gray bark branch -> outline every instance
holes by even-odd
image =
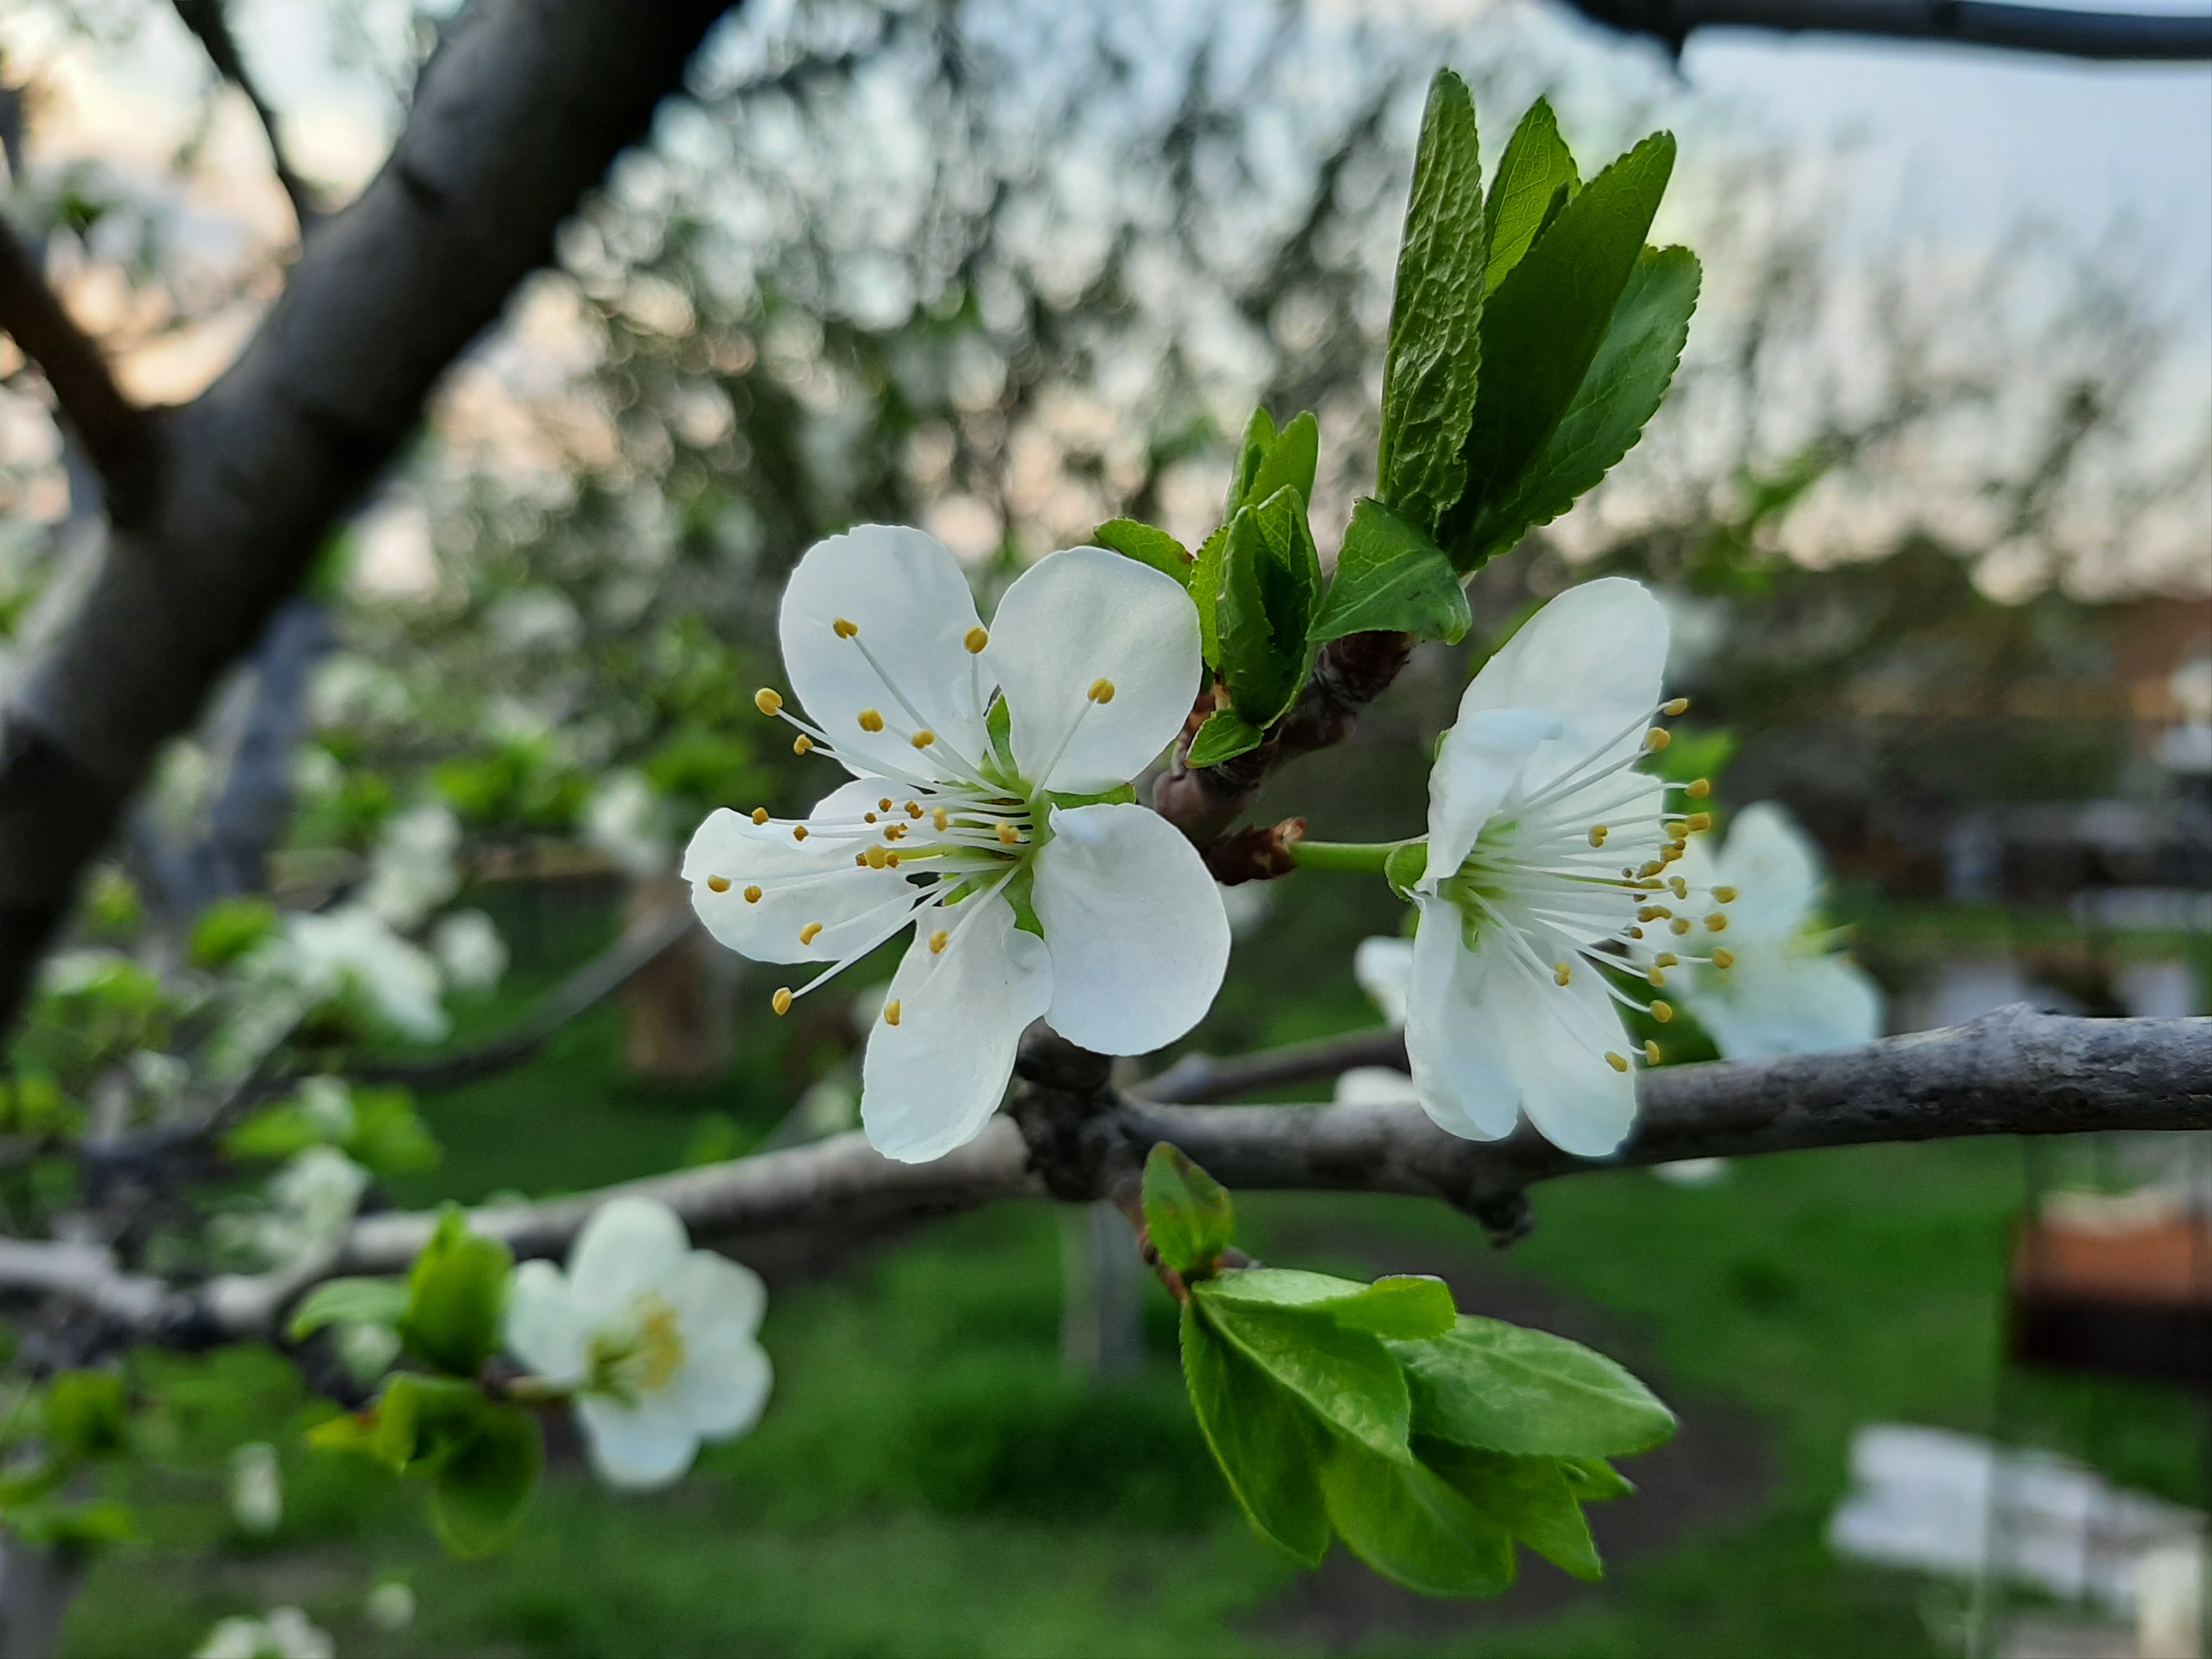
[[[1812,32],[1966,45],[2105,61],[2192,61],[2212,58],[2212,15],[2087,11],[1969,0],[1566,0],[1576,11],[1611,29],[1658,38],[1677,52],[1690,34],[1705,28],[1736,27],[1785,33]]]
[[[302,240],[322,215],[310,188],[292,167],[282,139],[277,113],[266,100],[244,61],[222,0],[173,0],[173,8],[179,19],[199,41],[216,70],[246,98],[264,134],[276,177],[291,204]]]

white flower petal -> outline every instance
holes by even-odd
[[[1631,1046],[1598,969],[1586,963],[1577,964],[1569,984],[1562,988],[1527,964],[1504,958],[1503,945],[1485,986],[1486,1006],[1500,1055],[1519,1086],[1523,1110],[1538,1130],[1559,1149],[1583,1158],[1603,1158],[1619,1148],[1632,1124],[1636,1108],[1633,1071],[1616,1070],[1605,1057],[1608,1051],[1626,1055]]]
[[[1199,688],[1201,658],[1197,612],[1186,591],[1170,576],[1105,550],[1085,547],[1054,552],[1024,573],[1006,592],[995,616],[987,658],[1003,690],[1011,718],[1011,744],[1024,778],[1064,793],[1095,793],[1115,787],[1142,772],[1181,732]],[[1101,678],[1114,686],[1111,702],[1091,704],[1090,689]]]
[[[710,1331],[696,1338],[686,1329],[686,1361],[672,1380],[665,1397],[665,1407],[702,1438],[720,1441],[748,1431],[758,1422],[772,1389],[773,1368],[767,1354],[753,1339],[725,1330]]]
[[[980,623],[965,577],[951,553],[923,531],[867,524],[815,544],[794,568],[782,599],[778,627],[787,674],[799,702],[843,756],[863,768],[895,775],[918,775],[921,763],[910,744],[916,719],[974,763],[988,744],[981,711],[993,687],[964,641]],[[886,729],[870,734],[857,721],[866,708],[882,714]],[[913,708],[910,714],[867,659],[871,653]],[[841,618],[858,625],[858,639],[840,637],[834,626]]]
[[[1870,1042],[1882,1033],[1886,1003],[1880,988],[1863,969],[1844,957],[1817,955],[1805,950],[1753,945],[1737,950],[1735,967],[1725,971],[1701,967],[1683,989],[1681,1001],[1728,1059],[1736,1060],[1836,1051]]]
[[[505,1346],[534,1374],[560,1386],[574,1386],[584,1378],[587,1363],[588,1324],[574,1304],[568,1281],[557,1267],[544,1261],[530,1261],[519,1265],[511,1281],[504,1322]]]
[[[1537,749],[1554,743],[1565,730],[1562,718],[1544,710],[1523,709],[1480,709],[1464,714],[1443,739],[1430,776],[1429,860],[1418,890],[1430,894],[1457,872],[1474,846],[1485,824],[1516,790]]]
[[[1443,1128],[1466,1139],[1491,1140],[1510,1135],[1517,1122],[1520,1091],[1498,1058],[1493,1030],[1481,996],[1489,963],[1464,948],[1459,910],[1447,901],[1423,900],[1412,963],[1406,1037],[1414,1088],[1425,1111]]]
[[[1407,1073],[1389,1066],[1352,1066],[1339,1075],[1332,1095],[1335,1103],[1355,1105],[1410,1105],[1419,1103],[1419,1096]]]
[[[659,1288],[690,1250],[684,1224],[665,1203],[638,1196],[621,1196],[602,1204],[586,1223],[570,1254],[568,1278],[573,1302],[593,1323],[616,1313],[627,1313],[635,1295]]]
[[[908,1163],[930,1162],[975,1138],[996,1110],[1009,1080],[1020,1035],[1051,1003],[1052,967],[1043,941],[1017,928],[1011,905],[994,895],[927,915],[891,981],[887,1001],[899,1004],[901,1021],[896,1027],[879,1018],[872,1030],[863,1063],[862,1121],[870,1142],[887,1157]],[[933,924],[953,935],[943,953],[933,953],[921,932]]]
[[[1196,850],[1175,827],[1148,809],[1132,804],[1102,804],[1052,812],[1053,840],[1036,855],[1034,903],[1052,959],[1053,998],[1046,1017],[1060,1036],[1083,1047],[1113,1055],[1146,1054],[1185,1034],[1206,1013],[1222,982],[1231,945],[1231,933],[1217,887]]]
[[[1823,861],[1817,848],[1779,803],[1759,802],[1735,812],[1729,825],[1726,842],[1717,859],[1716,881],[1736,887],[1739,896],[1728,908],[1731,930],[1738,939],[1782,940],[1804,931],[1816,918],[1823,881]]]
[[[766,1306],[766,1289],[754,1270],[709,1250],[694,1249],[678,1263],[661,1288],[661,1294],[677,1313],[688,1341],[696,1334],[726,1330],[749,1340],[758,1330]]]
[[[701,824],[685,853],[683,872],[700,920],[720,943],[757,962],[837,961],[865,953],[904,924],[913,887],[898,871],[854,865],[854,844],[824,836],[795,842],[789,823],[775,820],[757,826],[744,814],[720,808]],[[848,784],[817,807],[817,813],[842,817],[847,791],[874,787],[875,779]],[[808,945],[799,942],[800,930],[819,921],[825,930]],[[757,884],[763,890],[758,901],[747,901],[746,890]]]
[[[601,1395],[582,1395],[574,1401],[574,1412],[583,1428],[595,1471],[610,1486],[629,1490],[653,1490],[671,1485],[688,1469],[696,1453],[698,1436],[660,1400],[650,1400],[635,1407]]]
[[[1378,936],[1364,939],[1356,948],[1353,963],[1354,978],[1382,1013],[1389,1025],[1401,1027],[1406,1024],[1413,957],[1413,941],[1404,937]]]
[[[1546,709],[1569,721],[1579,740],[1572,756],[1546,757],[1540,775],[1551,775],[1595,750],[1636,743],[1659,700],[1671,630],[1664,607],[1638,583],[1622,578],[1604,578],[1574,587],[1550,601],[1485,664],[1462,696],[1459,719],[1484,709]]]

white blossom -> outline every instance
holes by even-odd
[[[387,1632],[397,1632],[411,1626],[418,1610],[417,1595],[410,1584],[399,1580],[386,1580],[375,1584],[366,1599],[364,1608],[365,1618],[373,1626]]]
[[[369,1012],[398,1033],[422,1042],[444,1037],[451,1026],[441,1002],[441,978],[437,963],[428,954],[396,933],[385,918],[363,903],[353,902],[326,912],[298,912],[286,915],[282,933],[258,946],[241,966],[243,977],[288,987],[316,1001],[354,993],[361,996]]]
[[[369,1179],[368,1171],[333,1147],[318,1145],[298,1152],[266,1185],[267,1208],[216,1218],[216,1236],[221,1243],[252,1252],[271,1267],[286,1266],[317,1257],[334,1247],[351,1220]]]
[[[441,804],[428,803],[395,815],[385,825],[371,859],[369,873],[359,900],[397,930],[412,930],[457,891],[461,882],[454,860],[463,834],[456,815]]]
[[[765,1305],[765,1290],[752,1271],[706,1249],[690,1249],[682,1221],[664,1204],[641,1197],[621,1197],[604,1204],[592,1215],[571,1250],[566,1273],[545,1261],[526,1261],[514,1273],[506,1317],[507,1347],[546,1383],[574,1391],[574,1407],[599,1474],[611,1485],[632,1489],[665,1486],[688,1470],[700,1442],[743,1434],[757,1421],[769,1392],[772,1368],[755,1338]]]
[[[1218,890],[1196,852],[1170,823],[1131,801],[1101,801],[1147,767],[1182,730],[1200,678],[1198,617],[1186,592],[1169,576],[1098,548],[1051,554],[1012,584],[987,631],[953,556],[919,530],[866,526],[814,546],[794,571],[783,599],[779,627],[786,669],[811,721],[790,714],[773,690],[757,700],[798,730],[797,749],[831,754],[855,775],[796,823],[720,810],[695,834],[683,866],[701,918],[720,941],[755,960],[827,964],[802,990],[776,993],[779,1012],[910,925],[915,939],[896,970],[864,1056],[862,1118],[871,1142],[889,1156],[913,1163],[940,1157],[977,1134],[1000,1104],[1023,1030],[1041,1017],[1070,1041],[1103,1054],[1146,1054],[1186,1033],[1209,1007],[1225,967],[1231,936]]]
[[[640,772],[619,769],[603,777],[583,813],[584,840],[632,879],[650,880],[665,876],[672,862],[674,851],[663,804],[649,782]]]
[[[454,912],[440,920],[431,936],[431,950],[450,984],[459,990],[485,993],[495,988],[510,963],[509,951],[491,919],[481,910],[470,909]]]
[[[232,1452],[229,1467],[228,1498],[232,1515],[244,1532],[258,1534],[272,1532],[281,1522],[283,1511],[283,1491],[281,1466],[276,1446],[265,1442],[252,1442],[240,1445]]]
[[[290,1606],[271,1608],[264,1617],[235,1616],[219,1620],[195,1651],[193,1659],[334,1659],[337,1646],[328,1633],[313,1624],[301,1609]]]

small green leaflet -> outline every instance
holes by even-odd
[[[1231,525],[1225,520],[1206,541],[1196,554],[1188,586],[1200,616],[1202,654],[1208,667],[1218,670],[1221,660],[1218,622],[1218,603]]]
[[[1322,580],[1318,558],[1306,520],[1304,498],[1293,485],[1285,485],[1258,504],[1243,508],[1231,524],[1218,611],[1221,678],[1240,717],[1263,730],[1285,712],[1303,686],[1313,654],[1306,637],[1321,599]]]
[[[1602,1565],[1577,1501],[1577,1491],[1559,1459],[1478,1450],[1444,1441],[1416,1439],[1416,1449],[1420,1460],[1485,1516],[1572,1576],[1593,1582],[1602,1577]]]
[[[1393,1275],[1367,1284],[1308,1272],[1261,1267],[1230,1271],[1212,1280],[1208,1294],[1209,1306],[1294,1310],[1325,1314],[1342,1328],[1401,1340],[1434,1337],[1453,1330],[1457,1316],[1449,1291],[1440,1279],[1427,1276]]]
[[[1182,1314],[1182,1352],[1187,1384],[1198,1423],[1238,1503],[1258,1531],[1309,1567],[1319,1564],[1328,1547],[1328,1523],[1315,1470],[1327,1447],[1328,1435],[1296,1400],[1214,1333],[1195,1306],[1186,1304]]]
[[[1142,1180],[1142,1206],[1148,1237],[1163,1263],[1187,1278],[1210,1273],[1221,1253],[1234,1240],[1234,1204],[1225,1188],[1174,1146],[1163,1142],[1154,1145],[1147,1157]]]
[[[392,1279],[343,1278],[324,1282],[306,1297],[290,1322],[289,1334],[296,1341],[331,1323],[372,1324],[397,1328],[404,1319],[412,1297],[406,1283]]]
[[[1416,1462],[1397,1462],[1376,1455],[1363,1447],[1340,1439],[1334,1443],[1320,1475],[1330,1520],[1354,1553],[1379,1572],[1426,1595],[1471,1597],[1496,1595],[1510,1584],[1516,1574],[1512,1543],[1506,1529],[1480,1512],[1435,1473]]]
[[[1098,526],[1092,533],[1092,542],[1168,574],[1187,586],[1191,580],[1193,560],[1188,550],[1166,532],[1134,520],[1117,519]]]
[[[408,1348],[441,1370],[458,1376],[474,1377],[497,1346],[513,1255],[505,1243],[469,1233],[462,1211],[450,1205],[410,1271],[408,1284],[410,1302],[399,1330]]]
[[[1441,69],[1432,82],[1423,123],[1398,267],[1385,368],[1377,474],[1379,497],[1422,533],[1432,532],[1465,488],[1464,447],[1476,404],[1482,348],[1484,214],[1476,117],[1466,84],[1456,74]]]
[[[1632,447],[1664,398],[1680,362],[1700,288],[1700,264],[1687,248],[1644,248],[1582,385],[1542,450],[1516,482],[1510,496],[1479,512],[1467,539],[1480,562],[1510,549],[1530,527],[1551,522],[1599,482]]]
[[[1186,763],[1195,769],[1217,764],[1255,749],[1265,738],[1265,733],[1243,719],[1234,709],[1218,709],[1201,726],[1186,757]]]
[[[1405,1379],[1379,1340],[1363,1332],[1344,1328],[1325,1313],[1237,1305],[1212,1294],[1218,1280],[1206,1280],[1192,1288],[1194,1303],[1217,1334],[1317,1414],[1328,1426],[1383,1456],[1410,1462],[1407,1442],[1412,1411]]]
[[[1540,233],[1580,188],[1577,168],[1559,131],[1556,118],[1547,100],[1540,98],[1528,111],[1509,142],[1491,185],[1485,209],[1488,256],[1485,275],[1486,292],[1493,291],[1533,246]]]
[[[1525,1455],[1598,1459],[1648,1449],[1670,1439],[1676,1422],[1672,1413],[1627,1370],[1601,1354],[1565,1339],[1492,1320],[1462,1315],[1451,1332],[1431,1340],[1394,1342],[1390,1346],[1412,1391],[1416,1432],[1475,1448]]]
[[[1263,502],[1285,487],[1296,491],[1302,504],[1310,502],[1317,468],[1318,454],[1317,419],[1311,411],[1303,412],[1282,428],[1263,457],[1241,504]]]
[[[1277,433],[1272,418],[1263,408],[1255,411],[1242,443],[1224,511],[1224,522],[1233,520],[1238,511],[1254,499],[1251,491],[1265,459],[1277,440]]]
[[[1449,559],[1427,537],[1372,499],[1363,499],[1356,504],[1328,592],[1309,636],[1314,644],[1364,631],[1396,631],[1455,644],[1472,624],[1463,580]]]
[[[536,1417],[517,1407],[493,1405],[478,1398],[483,1407],[474,1433],[454,1446],[434,1473],[428,1510],[433,1528],[449,1553],[459,1559],[479,1559],[503,1548],[519,1533],[538,1488],[544,1462],[543,1434]]]
[[[1636,264],[1674,164],[1674,141],[1664,132],[1646,139],[1577,193],[1487,301],[1482,317],[1483,374],[1466,447],[1468,480],[1466,491],[1438,531],[1437,539],[1463,570],[1479,562],[1478,550],[1467,544],[1467,531],[1485,507],[1506,496],[1551,436],[1583,383]]]

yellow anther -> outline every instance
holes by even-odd
[[[802,824],[793,826],[792,833],[794,842],[803,842],[807,839],[809,832],[806,827]]]
[[[1671,1005],[1662,1000],[1655,1000],[1650,1006],[1650,1012],[1653,1018],[1662,1024],[1670,1023],[1675,1012]]]
[[[1711,828],[1713,820],[1711,814],[1706,812],[1698,812],[1690,815],[1686,821],[1686,829],[1691,832],[1705,832]]]
[[[1681,842],[1671,842],[1661,848],[1661,860],[1662,864],[1672,864],[1685,856],[1686,849]]]
[[[855,866],[866,867],[867,862],[866,854],[863,852],[855,854]]]
[[[1655,964],[1661,968],[1668,968],[1678,965],[1680,958],[1673,952],[1661,952],[1655,958]]]
[[[936,741],[936,734],[926,729],[915,732],[910,739],[911,745],[917,750],[925,750]]]
[[[864,856],[869,867],[878,870],[887,867],[889,858],[888,849],[881,846],[872,846],[866,849]]]
[[[1688,893],[1688,884],[1683,877],[1678,875],[1669,878],[1668,886],[1677,899],[1686,899]]]
[[[1557,986],[1564,988],[1570,984],[1571,977],[1571,965],[1563,961],[1555,964],[1554,980]]]
[[[775,1013],[779,1016],[787,1014],[793,1000],[793,993],[787,988],[781,988],[775,992],[770,1002]]]
[[[928,942],[930,951],[933,954],[941,954],[949,942],[950,933],[945,930],[937,930],[930,935]]]
[[[1626,1058],[1617,1053],[1607,1051],[1605,1056],[1607,1061],[1615,1071],[1625,1073],[1630,1070],[1630,1063]]]
[[[876,806],[878,811],[887,812],[892,810],[893,803],[890,798],[880,798]]]
[[[1686,822],[1676,822],[1666,825],[1666,833],[1672,841],[1679,846],[1686,842],[1691,830]]]
[[[757,884],[746,886],[743,892],[743,897],[747,903],[757,903],[760,902],[763,890]]]
[[[933,827],[941,833],[949,828],[949,813],[946,808],[940,806],[933,809],[931,816]]]
[[[864,823],[873,824],[879,821],[877,813],[872,811],[864,814]]]
[[[882,732],[885,725],[879,712],[872,708],[866,708],[859,713],[858,724],[863,731],[872,733]]]
[[[1642,908],[1636,914],[1636,921],[1640,923],[1667,919],[1673,914],[1664,907],[1653,905]]]
[[[894,842],[902,839],[908,832],[907,826],[902,823],[894,823],[885,826],[883,832],[886,840]]]
[[[823,923],[813,922],[806,925],[799,931],[799,939],[802,945],[809,945],[823,930]]]
[[[1091,702],[1102,705],[1110,703],[1115,696],[1115,687],[1109,679],[1101,678],[1095,680],[1088,690],[1087,695]]]
[[[751,822],[757,826],[767,824],[770,815],[765,807],[756,807],[750,816]]]
[[[721,893],[728,891],[732,884],[728,878],[719,875],[710,875],[707,879],[707,884],[712,892]]]
[[[979,625],[968,630],[963,641],[966,650],[971,654],[977,654],[983,651],[988,645],[989,637],[986,629]]]
[[[1664,890],[1665,883],[1658,878],[1655,877],[1635,882],[1633,884],[1638,890],[1648,892],[1658,892]]]
[[[1599,824],[1592,827],[1588,833],[1589,845],[1595,848],[1601,848],[1604,845],[1608,831],[1607,825]]]
[[[815,746],[813,739],[802,733],[794,739],[793,749],[793,755],[804,757]]]
[[[848,639],[855,637],[860,630],[855,623],[845,618],[840,617],[834,620],[833,628],[836,634],[839,638]]]
[[[1647,970],[1646,976],[1649,982],[1655,988],[1663,987],[1666,982],[1665,974],[1662,969],[1655,965]]]
[[[918,802],[911,800],[905,804],[904,810],[910,819],[919,820],[924,816],[923,810]]]
[[[1647,1040],[1644,1045],[1644,1054],[1648,1066],[1658,1066],[1662,1062],[1662,1055],[1659,1046],[1656,1041]]]
[[[1712,787],[1710,780],[1701,778],[1692,781],[1687,787],[1686,793],[1692,799],[1704,799],[1711,794]]]
[[[1631,926],[1627,930],[1628,937],[1636,939],[1641,939],[1645,936],[1642,927]]]
[[[1647,751],[1654,753],[1664,750],[1671,742],[1671,734],[1662,728],[1655,727],[1647,732],[1644,745]]]
[[[1012,847],[1020,844],[1021,837],[1018,831],[1011,823],[1000,823],[997,827],[996,833],[997,838],[1002,845]]]
[[[1725,931],[1729,920],[1724,913],[1717,911],[1709,915],[1705,919],[1705,926],[1710,931],[1717,933]]]
[[[1688,918],[1677,917],[1669,921],[1669,930],[1677,936],[1686,935],[1691,930],[1692,924]]]
[[[1690,700],[1686,697],[1678,697],[1662,705],[1662,712],[1669,716],[1678,716],[1686,712],[1690,706]]]
[[[1649,861],[1637,871],[1637,878],[1641,879],[1648,878],[1660,874],[1664,870],[1665,860],[1656,859]]]
[[[1716,948],[1711,954],[1711,960],[1715,967],[1724,970],[1734,968],[1736,959],[1735,953],[1724,948]]]
[[[900,855],[895,852],[891,852],[886,856],[885,864],[888,868],[896,869],[899,867],[902,860]]]
[[[784,702],[779,694],[772,689],[764,687],[757,691],[754,700],[757,709],[765,715],[773,716],[781,712]]]
[[[884,1010],[884,1018],[888,1025],[896,1027],[901,1024],[902,1005],[900,1000],[893,1000],[885,1003]]]
[[[1717,886],[1711,890],[1714,897],[1720,902],[1723,904],[1734,902],[1738,896],[1738,890],[1731,886]]]

